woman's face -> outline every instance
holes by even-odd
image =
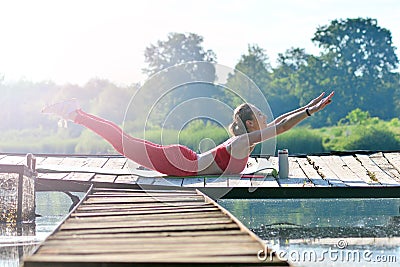
[[[254,131],[263,129],[267,127],[267,116],[261,111],[258,108],[253,106],[252,108],[253,112],[253,118],[251,127],[247,127],[252,129],[250,130],[253,131]]]

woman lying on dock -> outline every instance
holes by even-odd
[[[164,146],[130,136],[114,123],[99,117],[86,113],[80,108],[76,99],[65,101],[48,106],[43,109],[43,113],[53,114],[86,127],[102,137],[112,145],[118,153],[147,168],[155,170],[161,173],[173,176],[213,175],[226,174],[238,174],[244,170],[250,154],[256,144],[276,136],[287,131],[314,113],[322,110],[330,103],[334,94],[333,92],[324,98],[324,92],[305,106],[282,115],[267,125],[267,117],[254,105],[247,103],[242,104],[234,110],[233,121],[228,130],[233,136],[220,145],[206,152],[199,154],[182,145],[170,145]]]

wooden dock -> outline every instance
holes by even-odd
[[[108,155],[101,156],[85,155],[36,155],[37,160],[38,174],[36,184],[38,191],[87,191],[90,185],[120,188],[170,188],[196,188],[214,198],[309,198],[391,198],[400,196],[400,151],[386,152],[346,152],[317,155],[289,156],[289,178],[282,179],[272,176],[272,169],[261,171],[254,176],[237,176],[181,177],[170,177],[140,176],[147,172],[124,157]],[[17,154],[0,154],[0,164],[19,164],[25,162],[25,155]],[[276,156],[268,159],[274,169],[278,169],[278,160]],[[41,166],[52,166],[56,169],[40,169]],[[255,159],[251,159],[250,164],[255,164]]]
[[[25,259],[24,267],[50,266],[54,267],[65,266],[186,266],[246,266],[289,265],[277,259],[261,261],[258,256],[259,251],[265,249],[263,242],[228,212],[211,199],[195,189],[175,190],[110,189],[95,188],[90,191],[82,202],[43,244],[37,250],[33,255]]]

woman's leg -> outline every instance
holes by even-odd
[[[197,154],[191,150],[184,146],[178,145],[163,146],[144,140],[130,136],[123,132],[121,128],[112,122],[87,113],[81,110],[77,110],[74,122],[84,126],[102,137],[107,141],[121,154],[141,165],[168,175],[183,176],[196,175],[198,170],[197,159]]]
[[[83,113],[83,115],[91,118],[99,122],[104,122],[102,123],[108,124],[112,127],[113,127],[115,131],[117,131],[120,135],[121,137],[124,133],[125,136],[124,138],[128,138],[129,139],[138,141],[155,146],[161,146],[161,145],[153,143],[149,141],[142,139],[133,137],[123,132],[123,131],[119,126],[112,122],[103,118],[85,112],[80,109],[79,109],[75,112],[77,113],[81,113],[81,116]],[[74,117],[73,121],[76,122],[76,117]]]

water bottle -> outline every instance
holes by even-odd
[[[288,178],[289,170],[288,154],[288,150],[286,149],[282,149],[284,150],[278,150],[278,154],[279,170],[279,178]]]

